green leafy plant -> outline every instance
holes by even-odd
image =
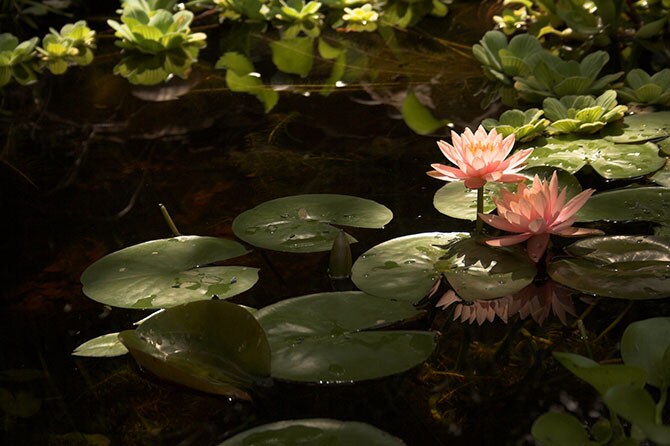
[[[69,65],[88,65],[93,59],[93,54],[92,49],[95,48],[95,32],[89,28],[86,22],[82,20],[72,24],[67,24],[59,31],[51,28],[50,33],[45,36],[42,41],[42,46],[37,48],[41,58],[52,73],[57,74],[61,74],[65,72]]]
[[[34,58],[36,54],[35,49],[39,39],[35,37],[27,41],[19,42],[18,38],[9,33],[4,33],[0,35],[0,87],[5,85],[10,82],[13,76],[20,84],[25,85],[35,81],[36,77],[30,63]]]
[[[367,3],[359,7],[350,8],[346,7],[344,8],[344,12],[340,20],[333,25],[333,27],[341,28],[347,31],[362,32],[372,32],[376,30],[378,26],[379,12],[373,8],[372,4]]]
[[[572,60],[564,60],[546,51],[538,54],[536,62],[532,69],[530,74],[520,74],[516,76],[514,86],[523,100],[533,103],[538,102],[547,97],[561,98],[570,95],[601,94],[615,81],[622,76],[623,72],[609,74],[599,77],[601,71],[609,60],[608,54],[602,50],[589,54],[579,62]]]
[[[543,102],[544,112],[547,118],[551,120],[551,124],[547,129],[548,134],[575,133],[595,133],[609,123],[622,119],[627,110],[626,106],[617,104],[615,91],[609,90],[596,98],[592,96],[564,96],[559,100],[555,98],[546,98]]]
[[[505,137],[511,134],[515,134],[515,140],[519,142],[525,142],[530,141],[541,135],[550,123],[549,120],[543,117],[544,111],[536,108],[532,108],[525,110],[516,109],[504,111],[498,120],[489,118],[482,121],[482,125],[489,131],[495,128],[497,132]]]
[[[310,37],[318,37],[320,33],[323,22],[323,15],[320,11],[322,3],[316,1],[294,0],[275,0],[270,9],[270,15],[280,28],[282,32],[282,36],[287,38],[296,37],[301,33]]]
[[[182,49],[189,47],[201,48],[205,45],[206,33],[191,33],[190,26],[193,19],[193,13],[186,10],[172,13],[164,9],[148,11],[144,8],[147,3],[143,0],[135,0],[131,3],[127,3],[123,10],[121,17],[122,24],[110,19],[106,22],[116,31],[115,35],[122,40],[116,41],[116,45],[124,49],[137,51],[148,54],[157,54],[167,51]]]
[[[516,9],[506,8],[502,11],[502,15],[497,15],[492,18],[503,33],[507,35],[512,35],[525,28],[526,27],[526,23],[529,18],[528,9],[524,6]]]
[[[645,105],[651,105],[670,106],[670,69],[666,68],[661,71],[655,73],[651,76],[642,69],[636,68],[627,73],[625,80],[627,85],[616,91],[621,101]]]

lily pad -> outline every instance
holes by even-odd
[[[515,247],[494,248],[474,239],[469,238],[453,243],[449,248],[445,257],[436,265],[436,269],[441,270],[453,289],[462,299],[470,301],[494,299],[518,292],[533,281],[537,273],[536,264],[532,262],[521,248]]]
[[[446,252],[441,246],[468,236],[467,233],[460,232],[448,233],[433,232],[417,234],[396,238],[377,245],[364,253],[355,262],[352,269],[352,279],[358,288],[368,293],[376,296],[387,297],[410,302],[416,302],[425,297],[440,277],[440,272],[435,269],[434,265]]]
[[[211,299],[214,294],[223,299],[242,293],[252,287],[258,279],[258,269],[254,268],[232,266],[220,267],[197,267],[199,266],[240,256],[248,252],[242,245],[234,241],[210,237],[180,236],[174,238],[150,241],[129,247],[105,256],[88,267],[81,276],[84,293],[93,300],[116,307],[147,309],[165,308],[196,300]]]
[[[609,297],[629,299],[656,299],[670,296],[670,240],[661,237],[625,236],[605,236],[584,239],[570,245],[566,250],[578,257],[556,261],[549,264],[548,272],[552,279],[562,284],[586,293]]]
[[[666,187],[670,187],[670,160],[667,160],[664,166],[660,170],[656,171],[653,175],[648,178],[658,185]]]
[[[531,432],[533,438],[545,446],[585,446],[590,443],[588,433],[579,420],[570,414],[559,412],[547,412],[536,419],[532,425]]]
[[[617,189],[604,192],[593,195],[577,213],[577,219],[581,222],[586,222],[602,220],[609,221],[647,221],[659,223],[670,223],[670,187],[635,187],[633,188]]]
[[[627,143],[647,141],[653,139],[670,136],[670,111],[661,111],[649,113],[639,113],[624,117],[622,126],[610,126],[603,132],[606,136],[607,140],[618,143]]]
[[[622,358],[627,365],[633,365],[646,370],[648,375],[647,382],[660,389],[668,389],[670,385],[670,317],[658,317],[631,323],[626,329],[622,337],[621,346]]]
[[[317,294],[287,299],[259,310],[255,315],[268,336],[272,352],[272,376],[283,380],[324,384],[344,383],[385,377],[403,372],[420,364],[429,357],[435,346],[435,333],[423,331],[368,331],[374,328],[384,327],[398,321],[415,317],[420,314],[410,302],[400,301],[373,296],[360,292],[335,292]]]
[[[339,232],[338,228],[331,225],[338,225],[365,228],[383,228],[392,218],[393,214],[387,207],[370,200],[351,196],[330,194],[315,194],[284,197],[266,202],[242,213],[233,222],[232,229],[236,236],[254,246],[280,251],[301,253],[327,251],[331,249],[334,240]],[[350,242],[357,242],[353,238],[349,237]]]
[[[72,353],[74,356],[93,357],[112,357],[125,355],[128,351],[118,338],[118,333],[109,333],[92,339],[78,346]]]
[[[623,179],[636,177],[649,174],[663,167],[666,159],[658,155],[658,145],[649,142],[634,144],[617,144],[601,138],[585,138],[579,139],[573,136],[565,136],[561,137],[548,138],[545,145],[536,147],[528,160],[528,167],[544,165],[558,167],[572,173],[576,172],[586,165],[591,165],[598,174],[607,179]]]
[[[342,421],[330,419],[304,419],[282,421],[266,424],[243,432],[223,442],[218,446],[251,446],[255,445],[290,446],[349,446],[354,445],[377,446],[401,446],[406,445],[403,441],[368,424],[350,421]]]
[[[270,381],[270,346],[263,330],[251,313],[237,305],[224,301],[210,300],[189,303],[168,309],[146,320],[137,329],[120,332],[119,338],[141,366],[160,377],[201,391],[244,399],[251,399],[245,389],[260,385],[267,385]]]
[[[576,354],[559,352],[552,353],[553,355],[560,363],[578,377],[591,385],[602,395],[610,388],[617,385],[629,385],[642,388],[646,382],[647,374],[644,369],[630,365],[614,364],[601,365],[591,359]]]

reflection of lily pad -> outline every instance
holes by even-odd
[[[609,126],[604,133],[607,134],[606,139],[618,143],[622,143],[641,142],[670,135],[670,110],[650,113],[640,113],[624,117],[622,126]]]
[[[281,421],[263,425],[243,432],[223,442],[219,446],[269,445],[278,446],[298,445],[321,446],[349,446],[354,445],[377,446],[402,446],[406,444],[400,440],[368,424],[349,421],[345,422],[331,419],[304,419],[296,420]]]
[[[637,177],[651,173],[661,168],[666,160],[658,155],[658,146],[652,143],[626,144],[616,144],[610,141],[599,138],[586,138],[578,139],[573,136],[565,136],[547,139],[545,145],[535,148],[528,160],[528,166],[554,166],[575,173],[587,164],[592,166],[595,171],[606,179],[620,179]]]
[[[403,372],[423,362],[431,353],[435,345],[434,333],[422,331],[368,331],[372,328],[385,326],[397,321],[418,316],[418,312],[411,303],[372,296],[361,292],[320,293],[285,300],[259,310],[255,315],[268,336],[272,352],[272,377],[286,380],[327,384],[373,379]]]
[[[391,220],[392,212],[384,206],[373,201],[351,196],[328,194],[290,196],[268,201],[239,215],[233,222],[232,229],[237,237],[257,247],[288,252],[315,252],[331,250],[333,241],[340,230],[333,225],[367,228],[381,228]],[[357,241],[350,237],[350,242]]]
[[[550,277],[561,284],[586,293],[602,296],[629,299],[649,299],[670,297],[670,240],[659,237],[621,236],[605,236],[584,239],[570,245],[567,250],[578,258],[564,259],[550,263],[548,270]]]
[[[248,311],[234,304],[223,301],[211,300],[189,303],[168,309],[146,320],[135,330],[124,331],[119,334],[120,339],[140,365],[162,378],[206,392],[248,399],[248,394],[241,388],[249,388],[255,385],[268,384],[270,372],[270,347],[262,328]]]
[[[470,301],[496,298],[512,294],[522,289],[531,283],[535,277],[537,272],[535,263],[530,260],[525,252],[519,247],[494,248],[474,239],[465,239],[454,243],[450,246],[444,259],[437,264],[436,268],[442,271],[444,275],[457,294],[463,299]]]
[[[662,187],[639,187],[611,190],[593,195],[577,213],[578,221],[587,222],[600,220],[613,221],[647,221],[659,223],[668,223],[670,219],[670,188]]]
[[[434,285],[440,276],[440,272],[435,269],[434,265],[446,252],[444,248],[438,247],[468,236],[468,233],[442,233],[436,232],[410,235],[390,240],[373,247],[358,258],[352,268],[352,279],[358,288],[373,295],[416,302],[424,297]]]
[[[168,239],[150,241],[129,247],[105,256],[88,267],[81,276],[84,294],[96,301],[113,306],[128,308],[165,308],[195,300],[210,299],[214,294],[221,298],[227,298],[245,291],[253,286],[258,278],[258,269],[234,266],[218,267],[197,267],[199,266],[240,256],[248,252],[242,245],[234,241],[209,237],[181,236]]]

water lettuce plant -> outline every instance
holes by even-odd
[[[67,24],[62,27],[60,31],[51,28],[49,33],[43,38],[41,47],[37,47],[37,51],[49,70],[54,74],[61,74],[65,72],[70,64],[86,66],[92,61],[94,56],[92,50],[95,46],[95,37],[96,33],[88,27],[87,22],[83,20],[72,24]]]
[[[200,48],[205,45],[206,33],[191,33],[190,26],[194,16],[192,12],[185,10],[173,13],[165,9],[152,10],[148,11],[134,2],[129,2],[122,8],[121,23],[109,19],[107,23],[115,30],[115,34],[120,40],[116,41],[116,45],[124,49],[137,51],[153,55],[172,50],[184,49],[190,47]]]
[[[20,83],[24,85],[35,81],[36,77],[33,70],[29,65],[36,55],[35,49],[38,43],[39,39],[35,37],[26,41],[20,42],[18,38],[9,33],[2,33],[0,36],[0,87],[7,84],[13,77]]]
[[[626,85],[616,91],[622,101],[632,103],[644,105],[649,105],[670,106],[670,68],[666,68],[651,75],[639,68],[635,68],[627,73],[625,79]]]
[[[323,19],[323,15],[320,11],[322,3],[312,0],[305,2],[305,0],[276,0],[271,3],[269,15],[281,30],[283,37],[289,38],[296,37],[301,33],[310,37],[316,37],[320,35]]]
[[[498,119],[489,118],[482,120],[482,126],[489,131],[495,129],[498,133],[504,137],[514,134],[516,141],[521,143],[530,141],[542,135],[544,131],[550,123],[549,119],[543,118],[544,110],[534,108],[530,108],[525,110],[514,109],[503,112]]]
[[[597,132],[609,123],[622,119],[628,108],[623,105],[618,105],[616,100],[617,94],[614,90],[608,90],[596,98],[588,95],[580,96],[563,96],[560,100],[555,98],[546,98],[543,102],[544,115],[552,122],[546,130],[549,135],[572,133],[584,133],[588,134]]]

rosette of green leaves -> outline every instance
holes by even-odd
[[[527,142],[541,135],[550,123],[550,121],[542,116],[544,111],[536,108],[532,108],[524,111],[518,109],[508,110],[503,113],[498,120],[490,118],[482,121],[482,124],[487,131],[494,129],[504,137],[514,134],[517,142]]]
[[[122,0],[121,3],[123,9],[118,14],[122,14],[123,10],[133,8],[138,8],[143,10],[148,14],[153,11],[164,9],[170,11],[174,9],[177,3],[177,0]]]
[[[473,55],[482,65],[485,75],[490,79],[509,87],[514,86],[514,77],[525,77],[530,75],[535,65],[538,55],[544,52],[541,43],[535,37],[525,34],[515,36],[508,42],[507,37],[500,31],[488,31],[479,42],[473,46]]]
[[[214,5],[219,12],[219,18],[220,22],[224,22],[225,20],[238,21],[249,19],[259,21],[265,21],[269,10],[267,6],[263,0],[213,0]]]
[[[350,8],[346,7],[344,8],[342,18],[335,23],[332,27],[340,28],[340,27],[347,31],[362,32],[373,32],[377,30],[379,16],[379,12],[373,9],[372,4],[367,3],[359,7]]]
[[[38,41],[37,37],[31,39],[20,43],[17,37],[9,33],[4,33],[0,35],[0,87],[6,85],[14,77],[20,83],[24,85],[34,81],[36,77],[29,63],[35,57],[35,51]]]
[[[282,36],[286,38],[296,37],[301,33],[311,37],[319,37],[323,21],[323,15],[320,11],[322,4],[317,1],[310,1],[306,3],[304,0],[275,0],[271,6],[269,14],[270,16],[282,30]]]
[[[617,104],[615,90],[608,90],[597,98],[589,95],[563,97],[559,100],[555,98],[546,98],[543,102],[543,106],[546,117],[551,120],[551,124],[546,130],[550,134],[584,133],[588,134],[597,132],[608,123],[622,119],[627,110],[626,106]]]
[[[524,100],[531,103],[540,101],[547,97],[554,97],[559,98],[570,95],[600,94],[608,88],[611,84],[622,76],[623,72],[614,73],[599,77],[601,71],[609,60],[608,54],[602,50],[589,54],[579,62],[573,60],[567,61],[546,51],[539,53],[531,74],[520,74],[516,76],[514,86]]]
[[[512,35],[521,29],[525,28],[526,22],[530,16],[526,7],[524,6],[517,9],[505,8],[500,16],[497,15],[493,17],[494,21],[505,35]]]
[[[206,33],[191,33],[190,24],[193,19],[193,13],[187,10],[172,13],[164,9],[149,12],[138,6],[131,6],[129,2],[124,8],[120,23],[109,19],[107,23],[116,31],[115,35],[122,40],[116,41],[116,45],[124,49],[135,50],[148,54],[158,54],[162,52],[190,46],[199,48],[205,45]]]
[[[387,26],[396,28],[405,29],[416,24],[420,21],[427,15],[442,17],[446,16],[448,12],[448,7],[454,0],[390,0],[385,2],[373,2],[384,6],[380,10],[380,21]]]
[[[69,66],[73,64],[80,65],[88,65],[93,59],[93,54],[92,50],[95,46],[95,32],[88,27],[86,21],[82,20],[72,24],[67,24],[58,31],[54,28],[50,28],[50,33],[45,36],[42,41],[42,46],[37,48],[41,58],[45,62],[48,69],[55,74],[61,74],[65,72]]]
[[[633,69],[625,77],[626,85],[617,91],[618,96],[625,102],[647,105],[653,105],[670,106],[670,69],[666,68],[651,76],[642,69]]]

